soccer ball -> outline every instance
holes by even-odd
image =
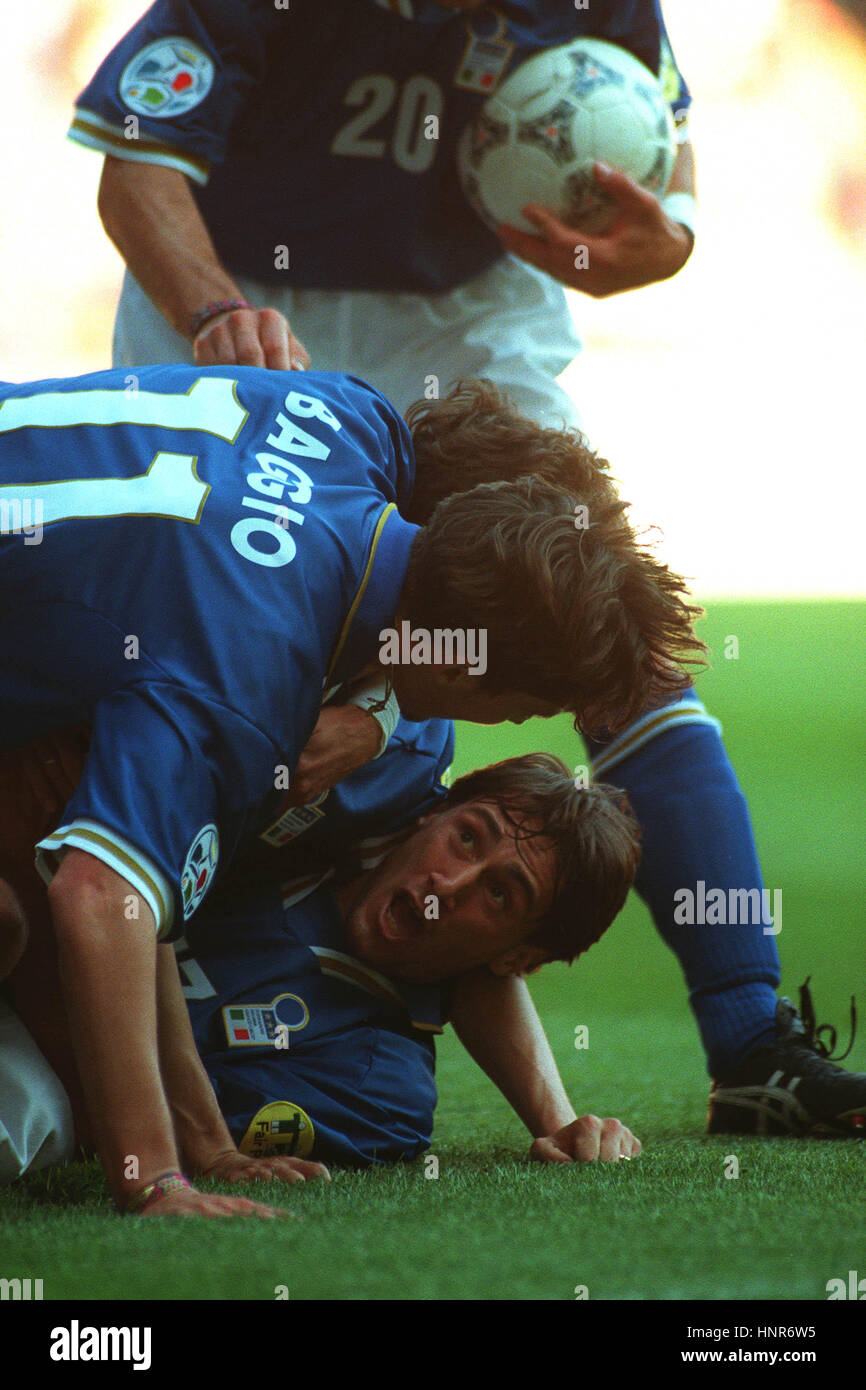
[[[618,168],[660,198],[666,193],[677,153],[672,113],[654,74],[629,52],[604,40],[582,39],[540,53],[521,64],[487,100],[476,120],[463,131],[458,146],[458,165],[466,197],[485,222],[493,228],[506,224],[534,234],[538,229],[521,216],[522,207],[531,202],[552,210],[566,225],[578,225],[589,233],[602,231],[611,222],[612,204],[596,185],[592,169],[593,160]]]

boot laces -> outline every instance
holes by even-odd
[[[852,1049],[856,1034],[856,1006],[855,997],[851,995],[850,1012],[850,1038],[848,1046],[843,1053],[836,1055],[837,1039],[837,1029],[829,1023],[817,1025],[810,988],[811,974],[799,988],[800,1013],[804,1031],[804,1044],[826,1060],[831,1061],[840,1061],[847,1057]],[[826,1043],[823,1034],[827,1037]]]

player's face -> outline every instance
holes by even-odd
[[[481,965],[492,964],[503,971],[531,968],[544,958],[543,950],[527,945],[552,902],[557,860],[552,842],[541,836],[516,842],[511,825],[496,802],[475,801],[433,814],[377,868],[357,883],[357,895],[342,903],[351,950],[369,965],[396,978],[419,983],[437,983]],[[525,830],[537,829],[537,823],[529,821]]]
[[[390,668],[400,709],[405,718],[418,721],[430,718],[450,718],[490,725],[506,722],[521,723],[532,717],[547,718],[562,712],[556,703],[522,692],[488,692],[483,678],[445,667],[401,665]]]

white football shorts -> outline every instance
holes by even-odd
[[[57,1165],[71,1158],[75,1150],[74,1128],[71,1108],[64,1087],[25,1026],[5,999],[0,996],[0,1184],[9,1183],[25,1172]]]
[[[581,349],[563,288],[555,280],[512,255],[506,255],[479,276],[453,290],[427,296],[415,293],[282,288],[236,277],[244,296],[257,307],[271,306],[282,312],[309,353],[313,370],[347,372],[371,383],[403,412],[414,400],[444,395],[455,379],[468,376],[489,378],[506,391],[523,413],[548,426],[581,426],[577,407],[556,380]],[[172,329],[127,270],[115,325],[113,363],[120,367],[193,360],[191,344]]]

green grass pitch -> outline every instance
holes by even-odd
[[[273,1299],[282,1285],[292,1300],[572,1300],[583,1285],[591,1300],[726,1299],[825,1300],[827,1280],[866,1270],[865,1143],[708,1138],[703,1133],[707,1088],[703,1059],[676,963],[636,899],[608,936],[576,968],[552,967],[533,982],[534,993],[576,1109],[625,1119],[645,1142],[644,1156],[627,1166],[543,1168],[524,1162],[528,1138],[504,1102],[447,1035],[439,1049],[440,1104],[432,1151],[439,1163],[438,1178],[427,1177],[425,1161],[368,1174],[335,1170],[330,1188],[310,1183],[284,1200],[304,1221],[279,1223],[147,1223],[113,1217],[95,1165],[24,1179],[0,1196],[0,1274],[44,1279],[44,1299]],[[727,743],[750,802],[768,885],[784,892],[782,991],[792,996],[810,972],[818,1016],[845,1027],[850,993],[866,1002],[866,957],[862,924],[866,861],[860,849],[863,825],[864,604],[818,603],[714,604],[702,630],[714,657],[698,688],[725,726]],[[550,747],[574,766],[583,761],[582,748],[565,720],[513,728],[459,730],[457,771],[534,747]],[[866,1071],[866,1037],[859,1037],[847,1065]],[[574,1029],[588,1024],[590,1047],[575,1050]],[[726,1177],[732,1154],[739,1160],[739,1177]],[[279,1202],[280,1192],[267,1188],[261,1197]]]

